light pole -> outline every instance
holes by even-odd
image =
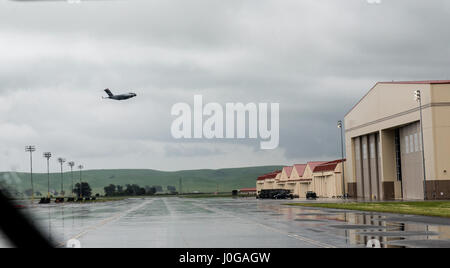
[[[343,130],[343,123],[340,119],[337,124],[337,126],[340,130],[341,140],[341,146],[342,172],[342,192],[343,196],[341,197],[345,198],[346,197],[345,190],[345,168],[344,153],[344,149]]]
[[[422,153],[423,176],[423,182],[424,196],[424,200],[427,200],[427,195],[426,178],[425,161],[424,146],[423,127],[422,105],[421,92],[420,90],[416,90],[414,93],[415,99],[419,104],[420,116],[420,129],[421,133]]]
[[[82,170],[84,167],[83,165],[79,165],[78,167],[80,171],[80,178],[79,193],[79,198],[82,198]]]
[[[60,164],[61,170],[61,193],[63,199],[64,197],[64,191],[63,176],[63,165],[66,161],[65,159],[60,157],[60,158],[57,159]]]
[[[47,169],[48,185],[48,193],[47,198],[50,199],[50,183],[49,166],[49,159],[50,159],[52,155],[51,152],[46,152],[42,155],[47,159]]]
[[[34,191],[33,174],[32,156],[32,154],[35,150],[36,152],[36,150],[35,146],[31,145],[25,147],[25,151],[30,153],[30,177],[31,183],[32,199],[32,203],[34,203]]]
[[[72,197],[74,197],[74,184],[73,169],[74,165],[75,167],[75,162],[71,161],[69,162],[68,163],[69,167],[70,165],[71,173],[72,184],[71,191]]]

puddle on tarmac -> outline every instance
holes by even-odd
[[[383,248],[414,247],[426,248],[429,247],[450,247],[450,219],[407,215],[401,215],[367,212],[313,208],[293,207],[283,206],[280,210],[280,207],[272,204],[263,207],[266,209],[276,209],[278,213],[282,213],[287,220],[292,220],[298,224],[311,227],[308,230],[318,233],[327,233],[339,236],[345,238],[349,246],[365,246],[370,240],[374,239],[379,240]]]
[[[450,219],[403,215],[335,210],[284,206],[282,202],[264,202],[253,200],[236,200],[224,203],[219,200],[180,201],[179,199],[155,199],[153,203],[124,215],[119,227],[130,228],[140,228],[145,231],[149,230],[151,223],[161,227],[168,226],[180,226],[182,231],[186,223],[192,226],[200,226],[206,222],[211,222],[220,229],[224,220],[233,219],[232,223],[239,223],[243,221],[250,230],[254,229],[253,225],[245,221],[257,222],[286,232],[295,235],[308,236],[318,241],[339,242],[339,246],[358,247],[363,247],[372,239],[379,240],[383,248],[410,247],[450,247]],[[104,221],[114,217],[142,203],[142,200],[127,200],[93,205],[85,204],[72,204],[41,206],[36,206],[30,209],[32,221],[43,229],[50,240],[60,243],[69,239],[84,231],[97,226]],[[256,247],[261,242],[266,242],[258,235],[250,236],[245,232],[247,245]],[[228,226],[226,236],[234,235],[241,237],[240,230],[232,226]],[[211,235],[211,233],[204,234],[200,227],[198,235]],[[170,233],[159,233],[165,237],[172,237]],[[287,241],[279,237],[281,245]],[[143,241],[141,245],[146,245],[147,241]],[[174,244],[181,247],[185,244]],[[128,242],[132,245],[132,237]],[[165,241],[161,239],[162,247]]]

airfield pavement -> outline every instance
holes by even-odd
[[[328,209],[285,206],[286,200],[257,200],[253,198],[221,198],[199,199],[168,198],[138,198],[112,202],[85,204],[64,204],[36,205],[25,210],[46,235],[57,246],[64,247],[69,239],[78,239],[82,247],[95,248],[99,247],[166,248],[311,248],[364,247],[370,239],[376,239],[381,242],[382,247],[450,247],[450,219],[405,215],[350,211]],[[0,247],[9,246],[0,233]]]

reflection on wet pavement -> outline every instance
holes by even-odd
[[[450,219],[417,216],[324,209],[285,206],[283,201],[246,199],[193,199],[171,198],[153,198],[143,199],[137,198],[114,202],[89,204],[36,205],[28,209],[33,221],[45,231],[49,239],[59,246],[63,246],[69,239],[75,238],[80,240],[83,247],[158,247],[243,248],[247,247],[262,248],[291,247],[299,248],[306,247],[364,247],[370,239],[378,239],[383,247],[450,247]],[[1,241],[0,246],[6,245]]]
[[[387,228],[386,226],[368,225],[356,225],[349,224],[345,225],[331,225],[330,227],[338,229],[357,230],[379,230]]]

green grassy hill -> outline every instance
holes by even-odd
[[[234,189],[250,187],[255,187],[257,176],[282,168],[279,166],[263,166],[261,167],[253,167],[211,170],[194,170],[170,172],[151,170],[127,170],[123,169],[113,170],[88,170],[82,172],[82,179],[90,184],[93,189],[93,193],[104,194],[103,187],[112,184],[118,185],[137,184],[141,187],[159,185],[165,190],[167,186],[174,186],[179,190],[180,177],[182,181],[183,192],[192,192],[197,191],[210,193],[216,191],[218,184],[220,192],[230,192]],[[0,181],[5,184],[14,187],[17,191],[22,192],[30,188],[30,173],[4,172],[0,172]],[[43,194],[47,192],[47,174],[33,174],[35,189]],[[60,173],[52,173],[50,176],[50,188],[59,191],[61,188],[61,177]],[[67,193],[71,191],[71,175],[69,171],[64,174],[64,188]],[[79,171],[73,173],[75,182],[79,182]]]

